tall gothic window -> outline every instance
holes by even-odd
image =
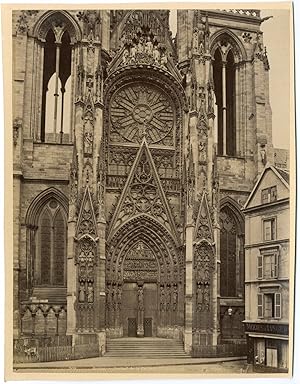
[[[220,272],[220,293],[222,297],[235,297],[243,295],[244,273],[243,271],[244,267],[243,237],[240,226],[232,210],[227,206],[226,206],[220,210],[220,257],[221,261]]]
[[[71,103],[71,50],[70,37],[68,31],[63,31],[63,27],[58,25],[49,30],[47,34],[44,49],[43,85],[42,96],[41,127],[41,141],[63,142],[65,135],[70,133],[69,119]]]
[[[37,235],[36,250],[35,271],[34,278],[36,286],[66,286],[66,245],[67,241],[66,220],[62,208],[55,199],[51,199],[44,207],[39,217]]]
[[[218,147],[218,154],[225,156],[236,156],[236,130],[235,107],[235,67],[234,58],[230,44],[223,40],[219,45],[214,54],[213,68],[214,86],[216,98],[217,110]]]

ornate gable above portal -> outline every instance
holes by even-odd
[[[152,157],[145,139],[145,137],[142,142],[125,185],[123,192],[119,200],[110,224],[108,234],[108,240],[119,227],[127,221],[132,218],[140,215],[145,214],[154,218],[158,221],[177,239],[177,232],[173,216],[171,210],[164,192]]]
[[[90,235],[95,241],[97,237],[97,228],[96,219],[89,187],[87,186],[82,200],[79,214],[77,227],[76,232],[76,238],[79,239],[86,235]]]
[[[172,61],[176,58],[176,51],[169,34],[169,22],[165,22],[169,15],[162,11],[148,10],[135,10],[127,13],[123,20],[120,23],[120,29],[117,38],[119,45],[116,49],[114,57],[109,68],[109,72],[114,72],[117,68],[127,66],[134,66],[138,64],[152,65],[154,67],[165,70],[173,74],[178,80],[182,77]]]
[[[194,240],[197,242],[202,240],[206,240],[208,243],[212,244],[214,241],[212,225],[209,208],[206,194],[207,193],[203,192],[201,200],[197,218],[195,228],[194,236]]]

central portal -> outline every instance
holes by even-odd
[[[182,269],[172,240],[159,224],[147,217],[141,216],[123,226],[122,230],[115,235],[107,247],[106,269],[107,273],[106,292],[106,333],[108,338],[129,337],[138,337],[181,338],[184,320],[184,307],[183,303],[184,287],[182,280]]]
[[[123,282],[122,305],[122,315],[123,335],[130,337],[149,337],[156,336],[157,332],[158,295],[157,284],[158,267],[156,259],[151,250],[142,242],[138,242],[126,256],[123,266]]]
[[[158,314],[157,285],[156,283],[140,282],[136,283],[130,282],[125,282],[123,286],[122,303],[122,314],[123,336],[126,337],[157,337],[157,318]]]

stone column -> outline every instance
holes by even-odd
[[[75,225],[75,221],[73,220],[68,222],[68,236],[67,259],[67,335],[71,335],[75,333],[76,327],[76,313],[75,309],[76,293],[76,285],[77,269],[75,264],[74,253],[74,247]]]
[[[226,147],[226,134],[227,126],[226,117],[227,113],[226,108],[226,62],[223,62],[222,65],[222,102],[223,122],[223,156],[226,156],[227,152]]]
[[[213,322],[212,326],[213,330],[213,338],[212,342],[214,346],[218,344],[218,340],[220,333],[220,303],[219,305],[220,299],[220,230],[218,222],[215,222],[214,229],[215,254],[214,268],[212,286],[212,292],[213,298],[212,302],[213,318]]]
[[[185,297],[185,319],[184,342],[184,348],[186,353],[192,353],[192,334],[193,312],[193,244],[194,224],[192,218],[192,208],[188,206],[187,211],[187,216],[188,218],[186,228],[186,256],[185,260],[186,266],[186,274]]]
[[[58,104],[58,99],[59,95],[58,90],[59,70],[60,54],[60,43],[56,42],[56,65],[55,82],[54,107],[54,118],[53,122],[54,126],[53,127],[53,131],[55,135],[55,141],[56,139],[57,128],[57,124]]]
[[[143,285],[139,285],[138,287],[137,298],[138,303],[137,322],[137,336],[140,337],[144,337],[144,298]]]
[[[236,154],[241,157],[240,129],[241,131],[240,122],[240,101],[241,97],[240,92],[240,73],[239,64],[238,62],[235,66],[235,116],[235,120],[236,140]]]

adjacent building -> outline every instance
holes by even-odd
[[[245,325],[248,345],[248,362],[254,364],[255,369],[284,371],[288,369],[289,343],[289,283],[290,259],[291,255],[289,244],[290,233],[289,176],[288,172],[268,164],[259,178],[244,207],[245,221]]]

